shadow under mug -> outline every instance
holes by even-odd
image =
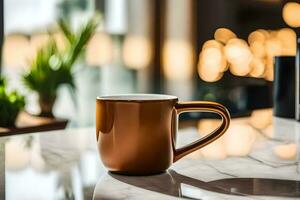
[[[230,122],[230,115],[226,108],[220,104],[212,102],[201,101],[179,102],[177,97],[168,95],[144,94],[134,94],[130,95],[122,95],[98,97],[96,101],[96,133],[99,152],[104,165],[109,171],[121,174],[140,175],[154,174],[164,172],[174,162],[186,155],[201,148],[217,139],[224,134],[228,127]],[[204,137],[190,144],[178,149],[175,147],[178,119],[178,115],[184,112],[211,112],[220,115],[222,119],[220,126],[211,133]]]

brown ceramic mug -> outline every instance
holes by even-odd
[[[186,155],[212,142],[221,136],[228,128],[230,121],[230,116],[226,108],[220,104],[212,102],[197,101],[185,102],[178,102],[178,97],[166,95],[142,94],[122,95],[98,97],[96,101],[96,129],[97,141],[100,154],[103,163],[109,171],[122,174],[141,175],[160,173],[164,171],[174,162]],[[176,149],[175,144],[177,128],[178,114],[185,112],[195,112],[193,111],[204,112],[211,112],[216,113],[221,116],[222,121],[219,127],[210,134],[182,148]]]

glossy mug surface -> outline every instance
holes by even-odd
[[[224,134],[228,127],[230,122],[230,116],[226,108],[220,104],[212,102],[193,101],[189,102],[178,102],[178,97],[166,95],[142,94],[135,94],[133,95],[123,95],[98,97],[96,101],[96,133],[99,152],[103,163],[109,171],[122,174],[141,175],[160,173],[164,171],[174,162],[186,155],[212,142]],[[185,112],[195,112],[193,111],[201,112],[201,111],[217,113],[222,119],[220,126],[210,134],[182,148],[176,149],[175,144],[177,130],[178,114]]]

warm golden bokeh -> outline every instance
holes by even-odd
[[[254,57],[260,58],[264,58],[266,55],[265,45],[264,42],[257,41],[253,41],[255,42],[250,43],[250,47],[251,51],[252,52]]]
[[[229,29],[225,28],[220,28],[215,31],[214,36],[215,40],[219,41],[225,44],[231,39],[238,37],[236,35],[236,34]]]
[[[207,82],[214,82],[220,80],[222,78],[223,74],[222,72],[218,72],[214,71],[209,68],[207,68],[201,65],[201,63],[198,63],[198,73],[201,79]]]
[[[197,156],[201,156],[207,159],[211,159],[215,160],[222,159],[232,156],[245,156],[249,154],[252,150],[254,143],[257,139],[258,133],[250,124],[249,126],[248,118],[242,119],[232,119],[230,127],[224,135],[214,142],[200,149],[200,150]],[[220,120],[214,119],[201,119],[198,123],[198,132],[201,137],[205,136],[210,132],[217,128],[220,123]],[[196,155],[193,156],[196,157]]]
[[[273,114],[272,109],[259,109],[261,110],[256,110],[252,112],[250,119],[250,124],[255,128],[261,130],[267,128],[272,122],[272,118]]]
[[[297,37],[295,31],[289,28],[283,28],[278,31],[276,36],[280,42],[281,44],[281,55],[285,55],[292,56],[296,55],[296,39]],[[299,14],[300,16],[300,13]]]
[[[247,44],[244,40],[238,39],[232,39],[226,44],[225,49],[225,55],[227,59],[230,64],[230,68],[229,69],[232,74],[239,76],[243,76],[247,75],[250,71],[250,65],[252,58],[252,54]]]
[[[50,37],[48,33],[39,33],[32,35],[30,39],[31,56],[31,58],[35,58],[36,56],[37,51],[48,43],[50,39]]]
[[[249,76],[257,78],[263,78],[269,81],[273,81],[274,77],[274,56],[294,56],[296,53],[296,35],[295,31],[289,28],[284,28],[277,30],[268,30],[258,29],[249,34],[248,39],[248,43],[242,39],[234,37],[228,40],[209,40],[204,43],[199,57],[198,68],[198,72],[201,79],[205,81],[212,82],[219,80],[227,69],[234,75],[239,76]],[[223,28],[216,30],[215,36],[219,37],[220,32],[225,32]]]
[[[265,32],[264,32],[260,30],[257,30],[249,34],[248,39],[248,43],[251,44],[254,42],[259,42],[263,43],[267,38]]]
[[[207,41],[203,44],[202,49],[204,49],[208,48],[213,47],[221,49],[223,48],[223,45],[219,42],[215,40],[209,40]]]
[[[152,47],[150,39],[143,36],[129,35],[125,38],[122,54],[123,52],[123,59],[125,64],[128,68],[135,69],[141,69],[147,67],[150,63],[152,59]]]
[[[66,49],[67,45],[67,41],[64,35],[60,32],[57,32],[52,34],[53,38],[54,39],[59,50],[64,51]]]
[[[86,63],[92,66],[100,66],[111,63],[113,58],[113,43],[111,38],[107,33],[99,32],[92,37],[92,38],[88,44],[86,51]]]
[[[265,42],[265,44],[266,52],[267,56],[272,57],[281,55],[282,51],[282,45],[279,39],[275,38],[271,38]]]
[[[186,40],[178,39],[169,39],[164,42],[162,53],[163,55],[163,70],[165,75],[167,79],[172,80],[186,80],[190,79],[193,75],[194,59],[194,52],[192,44]]]
[[[23,35],[9,35],[4,38],[3,55],[3,57],[4,65],[12,67],[26,67],[30,54],[30,45],[29,41],[27,37]]]
[[[296,159],[297,151],[297,145],[294,143],[290,143],[292,144],[277,145],[277,146],[273,148],[273,152],[279,159],[286,160],[292,160]]]
[[[285,4],[282,11],[282,16],[284,20],[289,26],[294,27],[300,27],[300,4],[295,2],[289,2]]]
[[[228,65],[224,53],[224,48],[223,44],[215,40],[210,40],[206,42],[205,42],[203,46],[199,56],[198,67],[198,73],[201,79],[207,82],[214,82],[222,78],[224,72],[228,69]]]
[[[213,71],[218,72],[224,72],[227,64],[226,59],[223,54],[221,49],[215,48],[207,48],[203,50],[202,51],[200,54],[200,61],[202,66],[208,68],[209,68]]]
[[[253,58],[250,64],[250,76],[258,78],[262,77],[264,73],[265,69],[265,64],[263,59],[259,58]]]

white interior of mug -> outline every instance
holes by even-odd
[[[147,101],[164,100],[174,100],[178,99],[176,96],[160,94],[119,94],[121,95],[117,95],[101,96],[96,98],[99,100],[107,100],[124,101]]]

